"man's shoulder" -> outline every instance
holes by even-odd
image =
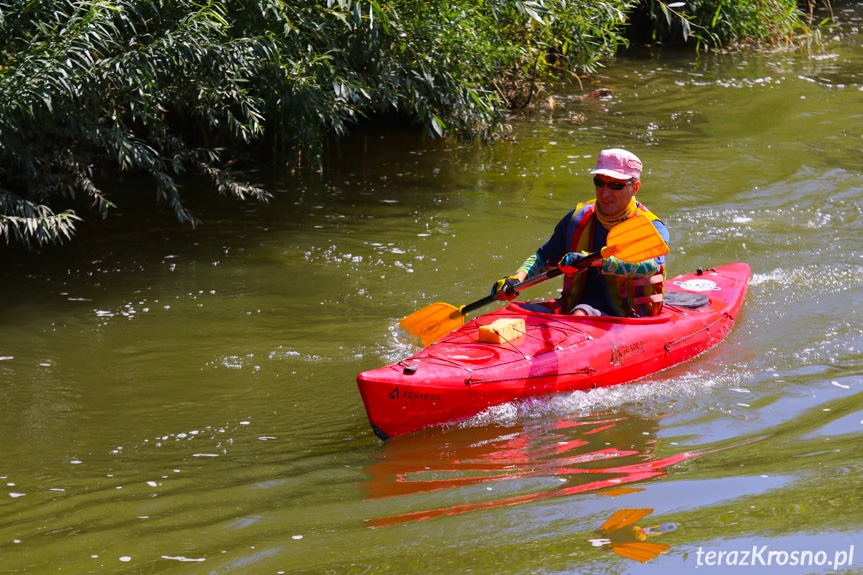
[[[649,220],[654,221],[658,221],[662,224],[662,221],[659,216],[652,211],[646,206],[640,202],[636,201],[636,208],[642,215],[647,216]]]
[[[595,199],[594,199],[579,203],[570,213],[571,217],[580,219],[582,217],[591,213],[595,210]]]

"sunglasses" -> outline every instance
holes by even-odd
[[[597,176],[593,178],[593,182],[595,187],[601,189],[607,185],[610,191],[620,191],[626,186],[633,183],[632,180],[624,182],[618,182],[606,181]]]

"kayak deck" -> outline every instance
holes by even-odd
[[[595,317],[559,315],[528,310],[515,303],[476,318],[403,361],[359,374],[357,381],[371,425],[378,436],[384,439],[436,425],[466,419],[493,405],[538,395],[587,390],[630,382],[691,359],[718,343],[730,330],[744,299],[751,271],[747,264],[738,263],[666,280],[667,302],[659,316],[640,318]],[[511,341],[488,343],[479,341],[479,328],[506,317],[525,320],[525,334]],[[706,302],[689,308],[688,297],[674,298],[675,293],[693,295]]]

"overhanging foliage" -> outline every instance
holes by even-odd
[[[266,200],[266,192],[235,180],[224,167],[239,161],[276,161],[317,166],[328,138],[341,135],[362,118],[396,115],[419,125],[428,136],[489,139],[500,129],[507,109],[527,104],[550,73],[591,73],[601,60],[626,43],[621,30],[637,0],[292,0],[118,0],[44,0],[33,2],[0,1],[0,237],[33,247],[70,238],[84,202],[104,215],[122,199],[107,196],[93,180],[117,170],[151,174],[157,197],[172,208],[179,221],[197,222],[185,205],[175,177],[189,169],[209,175],[221,195]]]

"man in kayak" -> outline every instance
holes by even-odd
[[[665,273],[664,257],[633,263],[623,261],[613,256],[599,260],[584,272],[577,273],[576,265],[590,252],[596,252],[605,246],[609,231],[616,225],[638,214],[649,219],[667,244],[669,236],[666,226],[635,197],[640,187],[641,161],[631,152],[621,149],[607,149],[600,153],[595,169],[591,171],[596,198],[580,204],[560,221],[548,241],[526,260],[515,274],[502,278],[493,285],[491,293],[497,300],[513,300],[517,295],[514,286],[557,266],[566,274],[561,298],[556,300],[554,312],[562,314],[628,317],[643,317],[656,315],[661,311]],[[537,304],[522,304],[528,309],[549,312],[548,307]]]

